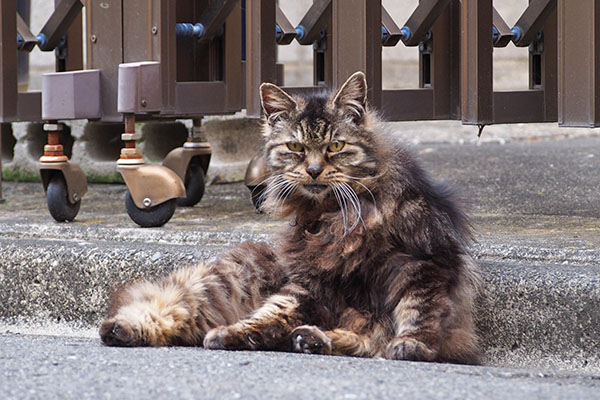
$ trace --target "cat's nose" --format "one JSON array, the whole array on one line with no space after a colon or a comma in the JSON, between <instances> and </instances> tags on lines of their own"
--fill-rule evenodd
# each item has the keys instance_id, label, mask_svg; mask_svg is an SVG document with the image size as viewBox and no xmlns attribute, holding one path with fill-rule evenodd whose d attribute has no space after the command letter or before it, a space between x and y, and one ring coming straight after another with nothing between
<instances>
[{"instance_id":1,"label":"cat's nose","mask_svg":"<svg viewBox=\"0 0 600 400\"><path fill-rule=\"evenodd\" d=\"M314 179L315 179L322 173L323 169L321 165L319 164L309 164L306 168L306 172Z\"/></svg>"}]
</instances>

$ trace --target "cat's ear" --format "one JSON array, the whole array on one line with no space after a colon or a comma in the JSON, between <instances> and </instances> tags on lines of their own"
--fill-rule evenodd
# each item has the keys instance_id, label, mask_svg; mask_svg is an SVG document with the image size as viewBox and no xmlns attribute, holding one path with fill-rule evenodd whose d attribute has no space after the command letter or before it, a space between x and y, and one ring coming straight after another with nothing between
<instances>
[{"instance_id":1,"label":"cat's ear","mask_svg":"<svg viewBox=\"0 0 600 400\"><path fill-rule=\"evenodd\" d=\"M294 110L297 108L297 104L295 100L279 87L270 83L262 83L260 87L261 101L262 106L267 122L272 125L281 117L289 115Z\"/></svg>"},{"instance_id":2,"label":"cat's ear","mask_svg":"<svg viewBox=\"0 0 600 400\"><path fill-rule=\"evenodd\" d=\"M351 118L357 123L361 121L366 111L367 89L367 84L365 74L359 71L351 75L341 87L332 100L334 109L342 110L343 113Z\"/></svg>"}]
</instances>

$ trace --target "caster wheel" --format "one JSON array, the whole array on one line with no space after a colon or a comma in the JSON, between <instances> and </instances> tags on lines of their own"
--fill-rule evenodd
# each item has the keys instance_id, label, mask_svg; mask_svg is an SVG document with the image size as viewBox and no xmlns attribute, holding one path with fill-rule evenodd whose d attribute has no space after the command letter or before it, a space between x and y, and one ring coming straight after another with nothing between
<instances>
[{"instance_id":1,"label":"caster wheel","mask_svg":"<svg viewBox=\"0 0 600 400\"><path fill-rule=\"evenodd\" d=\"M129 191L127 191L125 202L126 209L128 214L133 221L142 227L158 227L163 225L170 220L173 215L176 208L176 199L171 199L156 206L145 209L141 209L136 206Z\"/></svg>"},{"instance_id":2,"label":"caster wheel","mask_svg":"<svg viewBox=\"0 0 600 400\"><path fill-rule=\"evenodd\" d=\"M46 195L47 207L52 217L58 222L73 221L80 208L81 200L79 200L74 204L70 202L69 203L66 182L62 174L58 173L53 175L48 184Z\"/></svg>"},{"instance_id":3,"label":"caster wheel","mask_svg":"<svg viewBox=\"0 0 600 400\"><path fill-rule=\"evenodd\" d=\"M187 170L184 183L186 190L186 197L176 199L177 205L185 207L192 207L198 203L203 196L205 189L205 178L203 168L198 164L190 164Z\"/></svg>"},{"instance_id":4,"label":"caster wheel","mask_svg":"<svg viewBox=\"0 0 600 400\"><path fill-rule=\"evenodd\" d=\"M260 213L262 212L261 209L262 204L264 200L261 196L266 188L266 186L264 185L260 185L256 186L248 186L249 189L251 193L251 199L254 206L256 210Z\"/></svg>"}]
</instances>

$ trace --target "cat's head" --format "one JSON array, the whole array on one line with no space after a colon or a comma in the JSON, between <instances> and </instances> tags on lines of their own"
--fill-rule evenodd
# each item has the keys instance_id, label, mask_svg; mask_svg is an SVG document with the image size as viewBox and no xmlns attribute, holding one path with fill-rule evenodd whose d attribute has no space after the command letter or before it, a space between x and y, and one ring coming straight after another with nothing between
<instances>
[{"instance_id":1,"label":"cat's head","mask_svg":"<svg viewBox=\"0 0 600 400\"><path fill-rule=\"evenodd\" d=\"M266 194L267 208L293 202L321 203L329 199L337 199L338 204L349 203L369 185L369 180L379 173L381 167L372 127L374 117L367 105L367 82L363 72L357 72L350 77L337 92L315 94L305 97L293 97L274 84L264 83L260 86L262 106L264 113L265 158L271 173Z\"/></svg>"}]
</instances>

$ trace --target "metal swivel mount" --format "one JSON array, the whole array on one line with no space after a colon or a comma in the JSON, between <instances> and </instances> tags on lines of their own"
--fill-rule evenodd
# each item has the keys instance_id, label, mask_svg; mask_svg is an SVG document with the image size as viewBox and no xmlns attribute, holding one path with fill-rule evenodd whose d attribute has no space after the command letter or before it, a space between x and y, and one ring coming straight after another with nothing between
<instances>
[{"instance_id":1,"label":"metal swivel mount","mask_svg":"<svg viewBox=\"0 0 600 400\"><path fill-rule=\"evenodd\" d=\"M184 183L186 193L185 197L177 198L177 206L192 207L200 201L203 196L205 188L205 180L212 152L210 144L207 142L201 122L200 118L193 120L193 126L189 133L187 141L180 147L174 149L167 154L162 164L176 173Z\"/></svg>"},{"instance_id":2,"label":"metal swivel mount","mask_svg":"<svg viewBox=\"0 0 600 400\"><path fill-rule=\"evenodd\" d=\"M175 211L177 198L186 197L186 191L182 179L170 169L159 165L146 165L136 143L140 136L135 130L135 112L145 112L158 111L160 107L160 91L155 82L159 81L159 70L160 64L157 62L124 63L119 66L118 85L118 111L123 113L125 127L125 131L121 136L126 145L121 151L120 158L117 162L117 169L121 174L128 188L125 201L126 208L130 217L134 222L143 227L160 227L170 220Z\"/></svg>"}]
</instances>

